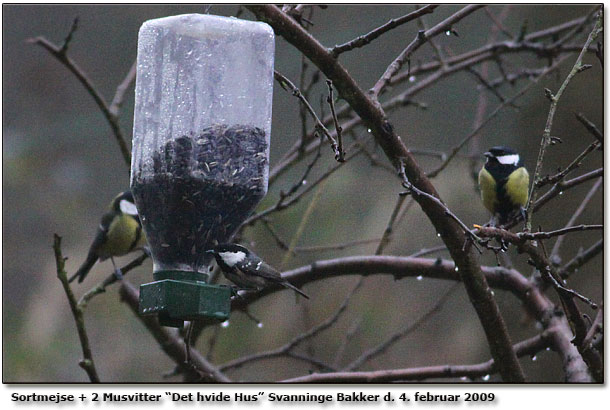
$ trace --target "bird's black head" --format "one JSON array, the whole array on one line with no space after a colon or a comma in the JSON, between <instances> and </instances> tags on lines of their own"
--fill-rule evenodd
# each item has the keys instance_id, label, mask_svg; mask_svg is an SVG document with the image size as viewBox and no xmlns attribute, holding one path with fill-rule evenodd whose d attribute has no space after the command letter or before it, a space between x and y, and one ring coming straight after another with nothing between
<instances>
[{"instance_id":1,"label":"bird's black head","mask_svg":"<svg viewBox=\"0 0 610 410\"><path fill-rule=\"evenodd\" d=\"M497 166L518 167L522 165L521 159L518 153L514 149L504 146L497 146L489 149L489 151L484 153L484 154L487 159L486 166Z\"/></svg>"},{"instance_id":2,"label":"bird's black head","mask_svg":"<svg viewBox=\"0 0 610 410\"><path fill-rule=\"evenodd\" d=\"M206 251L208 253L212 253L216 260L223 270L227 268L232 268L236 263L240 263L250 255L250 251L246 248L240 245L231 243L225 243L216 245L213 249Z\"/></svg>"},{"instance_id":3,"label":"bird's black head","mask_svg":"<svg viewBox=\"0 0 610 410\"><path fill-rule=\"evenodd\" d=\"M246 248L240 245L233 243L222 243L217 245L212 249L207 252L212 252L215 254L227 252L237 253L238 252L242 252L246 254L246 255L249 254L249 250Z\"/></svg>"}]
</instances>

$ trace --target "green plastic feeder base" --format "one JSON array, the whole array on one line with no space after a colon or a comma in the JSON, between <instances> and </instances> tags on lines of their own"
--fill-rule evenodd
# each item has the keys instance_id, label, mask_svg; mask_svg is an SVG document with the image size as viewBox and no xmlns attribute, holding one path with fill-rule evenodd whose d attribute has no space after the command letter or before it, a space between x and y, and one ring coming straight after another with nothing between
<instances>
[{"instance_id":1,"label":"green plastic feeder base","mask_svg":"<svg viewBox=\"0 0 610 410\"><path fill-rule=\"evenodd\" d=\"M211 323L223 322L229 318L230 308L231 288L224 286L207 284L203 281L207 279L207 275L190 272L172 271L163 271L154 273L155 282L140 285L139 313L143 315L149 315L158 314L160 324L164 326L182 328L184 320L196 320Z\"/></svg>"}]
</instances>

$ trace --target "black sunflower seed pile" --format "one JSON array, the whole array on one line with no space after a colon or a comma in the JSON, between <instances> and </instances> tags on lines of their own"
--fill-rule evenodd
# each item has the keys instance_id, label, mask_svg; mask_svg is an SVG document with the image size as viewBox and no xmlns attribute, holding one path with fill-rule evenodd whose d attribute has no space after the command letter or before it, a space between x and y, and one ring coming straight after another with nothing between
<instances>
[{"instance_id":1,"label":"black sunflower seed pile","mask_svg":"<svg viewBox=\"0 0 610 410\"><path fill-rule=\"evenodd\" d=\"M132 186L139 212L155 257L155 271L170 269L205 272L211 256L204 252L214 246L214 241L227 242L241 223L252 211L266 193L267 145L264 131L259 128L240 125L215 125L205 129L196 136L184 136L169 141L152 155L154 173L140 172L135 175Z\"/></svg>"}]
</instances>

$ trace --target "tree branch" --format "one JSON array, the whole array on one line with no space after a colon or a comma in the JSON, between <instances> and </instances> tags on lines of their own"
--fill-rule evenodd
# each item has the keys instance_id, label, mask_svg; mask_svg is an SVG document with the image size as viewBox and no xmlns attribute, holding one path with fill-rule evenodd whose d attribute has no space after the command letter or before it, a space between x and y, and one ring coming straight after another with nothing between
<instances>
[{"instance_id":1,"label":"tree branch","mask_svg":"<svg viewBox=\"0 0 610 410\"><path fill-rule=\"evenodd\" d=\"M78 364L86 371L89 378L92 383L101 383L96 370L84 322L83 312L78 305L68 282L67 274L65 270L65 262L66 258L63 257L61 249L61 237L54 233L54 242L53 246L56 264L57 276L61 283L66 294L76 325L84 357Z\"/></svg>"},{"instance_id":2,"label":"tree branch","mask_svg":"<svg viewBox=\"0 0 610 410\"><path fill-rule=\"evenodd\" d=\"M603 16L602 11L600 11L595 25L576 60L572 69L560 87L556 94L553 95L549 90L547 93L551 101L547 120L541 142L533 180L530 190L525 212L525 230L531 231L531 225L532 205L536 200L537 194L536 187L539 182L543 162L546 149L551 141L551 132L555 113L560 99L572 78L583 70L582 60L590 45L597 37L599 33L603 30Z\"/></svg>"},{"instance_id":3,"label":"tree branch","mask_svg":"<svg viewBox=\"0 0 610 410\"><path fill-rule=\"evenodd\" d=\"M27 40L30 43L38 45L45 49L72 72L85 88L92 97L104 115L111 128L125 162L129 169L130 165L131 157L129 150L118 121L118 117L113 113L93 83L86 74L71 58L67 56L68 44L75 29L74 24L72 30L61 48L55 45L45 38L41 36Z\"/></svg>"},{"instance_id":4,"label":"tree branch","mask_svg":"<svg viewBox=\"0 0 610 410\"><path fill-rule=\"evenodd\" d=\"M189 367L186 362L186 347L184 341L176 335L160 325L156 316L144 316L139 314L139 299L138 290L126 280L122 280L119 292L122 302L126 303L138 319L143 323L165 352L177 365L183 366L190 371L196 371L201 379L212 382L221 383L231 383L230 379L214 366L194 348L190 347L190 360L195 369Z\"/></svg>"},{"instance_id":5,"label":"tree branch","mask_svg":"<svg viewBox=\"0 0 610 410\"><path fill-rule=\"evenodd\" d=\"M364 46L368 44L380 36L399 26L407 23L423 15L432 13L434 9L438 7L438 5L427 5L399 18L392 19L383 25L364 35L362 35L344 44L334 46L330 51L333 56L337 57L342 53Z\"/></svg>"},{"instance_id":6,"label":"tree branch","mask_svg":"<svg viewBox=\"0 0 610 410\"><path fill-rule=\"evenodd\" d=\"M276 33L282 36L305 55L331 80L339 93L370 128L374 137L397 170L403 163L406 176L412 184L422 191L437 197L437 192L391 125L379 103L361 90L351 76L326 48L295 22L274 5L249 5L248 8L260 19L271 25ZM458 267L469 296L484 329L492 355L499 365L501 374L505 382L522 382L524 378L520 365L512 349L512 345L504 322L475 256L471 250L464 250L465 235L458 224L445 214L445 209L425 196L419 196L418 202L436 229L441 235ZM438 34L446 24L452 25L481 6L467 7L430 30L430 35Z\"/></svg>"},{"instance_id":7,"label":"tree branch","mask_svg":"<svg viewBox=\"0 0 610 410\"><path fill-rule=\"evenodd\" d=\"M394 76L409 59L414 52L422 45L431 38L452 28L452 26L475 11L485 6L483 5L468 5L428 30L419 32L416 37L386 69L384 73L369 92L374 98L378 98L390 82Z\"/></svg>"},{"instance_id":8,"label":"tree branch","mask_svg":"<svg viewBox=\"0 0 610 410\"><path fill-rule=\"evenodd\" d=\"M318 373L280 381L284 383L382 383L402 381L423 380L434 378L451 378L466 377L472 379L497 372L497 366L493 359L483 363L472 365L445 365L403 369L381 370L366 372L350 372ZM518 358L528 355L532 356L541 351L552 344L551 331L546 331L541 334L527 340L518 343L513 347Z\"/></svg>"}]
</instances>

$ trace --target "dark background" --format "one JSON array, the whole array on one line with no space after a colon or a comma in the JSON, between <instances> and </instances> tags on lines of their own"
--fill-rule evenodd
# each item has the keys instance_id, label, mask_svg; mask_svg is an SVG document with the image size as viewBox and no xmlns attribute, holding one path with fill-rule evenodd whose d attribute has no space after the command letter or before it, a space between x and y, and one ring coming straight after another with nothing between
<instances>
[{"instance_id":1,"label":"dark background","mask_svg":"<svg viewBox=\"0 0 610 410\"><path fill-rule=\"evenodd\" d=\"M74 76L45 50L24 41L39 34L60 45L77 15L81 19L68 53L90 77L108 102L135 60L137 31L145 19L204 11L204 6L27 6L5 5L3 11L3 382L87 382L87 376L77 364L82 354L68 304L56 274L51 244L53 232L62 236L69 274L83 261L101 215L116 193L129 187L128 172L104 116ZM360 156L330 178L297 244L320 245L380 237L394 206L398 189L395 179ZM359 325L345 352L345 363L407 324L416 321L452 284L432 279L394 281L388 274L369 277L337 324L307 345L319 358L332 362L347 330ZM334 313L357 278L343 277L306 286L312 300L295 304L291 292L279 292L256 303L251 312L265 323L261 329L241 313L234 314L228 327L221 330L212 361L218 364L245 354L277 347ZM164 381L161 375L174 367L137 318L120 303L115 286L89 303L84 316L100 378L106 382ZM460 287L438 313L363 369L380 369L440 364L466 364L489 360L489 352L479 320ZM408 147L448 151L472 130L479 93L484 92L472 76L463 72L444 79L415 98L429 107L425 111L411 106L393 112L390 119ZM518 101L519 109L507 107L484 128L471 151L479 153L492 145L509 144L519 150L532 173L549 105L542 88L557 90L576 58L575 54L554 74L545 78ZM566 165L593 140L572 114L581 111L603 130L603 73L595 56L587 55L584 62L594 67L573 79L560 102L552 133L564 142L549 149L545 163L546 174ZM312 32L326 46L345 42L413 9L414 5L376 6L335 6L315 11ZM340 56L344 65L364 89L371 87L387 66L414 37L419 27L414 21L383 36L373 44ZM479 201L468 160L457 158L433 183L450 207L468 225L487 222L489 216ZM298 101L275 84L270 163L272 167L300 135ZM332 257L373 253L377 244L287 258L262 226L246 230L245 241L269 262L285 269ZM511 6L503 25L516 34L526 20L529 33L587 14L593 6ZM440 244L429 222L416 205L398 227L386 254L405 255ZM455 26L460 37L440 35L435 42L455 54L485 45L492 23L481 9ZM287 358L256 362L228 374L235 380L276 380L308 373L309 366ZM534 224L549 230L563 227L592 183L568 191L534 216ZM497 290L496 295L514 342L536 334L536 323L525 319L519 302L511 295ZM599 256L576 275L570 285L597 302L603 299L603 260ZM562 381L561 363L553 352L543 352L534 360L522 359L529 380ZM273 224L287 243L292 238L313 195L309 195L296 206L274 217ZM297 83L301 56L279 36L276 45L276 69ZM562 254L564 262L599 239L598 232L572 234L564 242ZM281 177L270 190L260 209L275 203L280 189L288 189L301 175L307 161ZM110 262L96 265L84 283L73 287L78 297L112 272ZM578 223L603 223L601 188ZM545 63L529 53L503 57L513 67L541 67ZM120 123L130 140L133 111L133 86L127 94ZM425 18L429 27L456 11L459 6L441 6ZM135 284L152 281L150 262L128 275ZM581 172L603 165L602 153L596 152L581 166ZM323 149L324 157L310 181L334 162L329 149ZM211 14L234 15L238 6L212 6ZM414 57L428 62L435 54L427 44ZM531 268L511 250L516 267L529 276ZM311 101L319 111L319 95L327 92L321 80ZM439 162L435 158L419 157L423 169L433 169ZM528 80L501 89L505 96L511 96ZM197 347L205 352L212 329L207 329ZM499 102L493 95L487 94L489 114ZM482 263L493 265L496 258L486 253ZM489 6L489 10L497 16L504 6ZM583 45L589 28L575 42ZM247 10L240 18L253 19ZM489 68L494 79L498 69Z\"/></svg>"}]
</instances>

